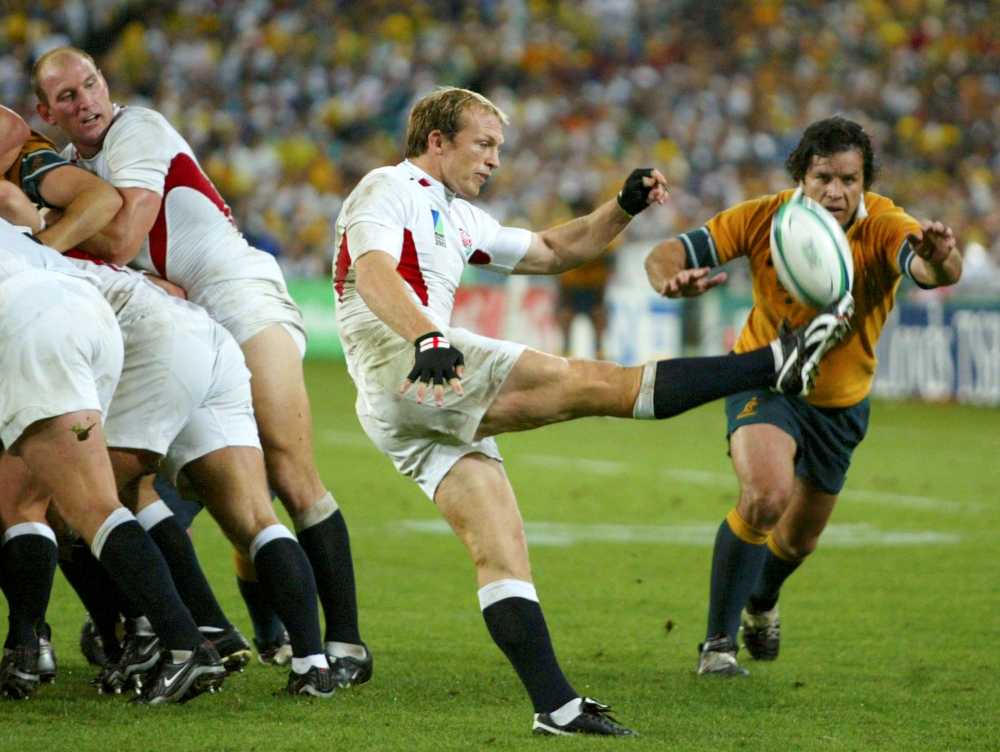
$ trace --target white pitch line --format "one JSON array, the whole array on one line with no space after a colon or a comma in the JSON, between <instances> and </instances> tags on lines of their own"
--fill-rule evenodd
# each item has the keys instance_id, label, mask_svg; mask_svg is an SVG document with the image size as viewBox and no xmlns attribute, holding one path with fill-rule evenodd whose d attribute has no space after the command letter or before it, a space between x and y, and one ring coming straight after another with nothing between
<instances>
[{"instance_id":1,"label":"white pitch line","mask_svg":"<svg viewBox=\"0 0 1000 752\"><path fill-rule=\"evenodd\" d=\"M847 488L840 494L840 501L850 503L862 503L955 513L984 512L989 507L984 504L913 495L890 493L861 489ZM517 455L516 459L530 464L557 469L563 469L578 473L622 476L635 474L642 471L635 464L626 462L572 458L548 455ZM737 489L738 484L734 474L676 468L661 468L656 471L659 476L667 479L696 485Z\"/></svg>"},{"instance_id":2,"label":"white pitch line","mask_svg":"<svg viewBox=\"0 0 1000 752\"><path fill-rule=\"evenodd\" d=\"M590 542L613 543L641 543L675 545L710 546L714 543L718 525L711 523L651 526L637 525L560 523L552 522L524 522L527 541L533 545L567 546ZM838 548L870 546L903 546L937 544L954 545L962 540L959 535L934 531L883 531L866 524L830 524L822 536L822 546ZM408 531L435 534L451 534L451 528L444 519L402 521L401 526Z\"/></svg>"}]
</instances>

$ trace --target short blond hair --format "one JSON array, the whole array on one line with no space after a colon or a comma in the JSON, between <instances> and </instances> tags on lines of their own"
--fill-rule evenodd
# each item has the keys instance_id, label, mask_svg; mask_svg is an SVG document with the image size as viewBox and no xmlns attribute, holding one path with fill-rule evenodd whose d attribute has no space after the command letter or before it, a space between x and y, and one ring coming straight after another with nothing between
<instances>
[{"instance_id":1,"label":"short blond hair","mask_svg":"<svg viewBox=\"0 0 1000 752\"><path fill-rule=\"evenodd\" d=\"M440 87L435 91L420 99L414 106L409 115L406 134L405 158L418 157L427 151L429 134L435 130L440 130L449 141L453 141L465 124L464 115L469 109L478 108L496 116L504 125L510 121L507 115L488 99L481 94L465 89L453 87Z\"/></svg>"},{"instance_id":2,"label":"short blond hair","mask_svg":"<svg viewBox=\"0 0 1000 752\"><path fill-rule=\"evenodd\" d=\"M47 106L49 105L47 96L41 84L41 77L46 67L51 63L66 57L74 57L87 61L98 71L98 68L95 61L88 53L81 49L69 46L62 46L49 51L40 57L33 66L30 78L30 84L39 102Z\"/></svg>"}]
</instances>

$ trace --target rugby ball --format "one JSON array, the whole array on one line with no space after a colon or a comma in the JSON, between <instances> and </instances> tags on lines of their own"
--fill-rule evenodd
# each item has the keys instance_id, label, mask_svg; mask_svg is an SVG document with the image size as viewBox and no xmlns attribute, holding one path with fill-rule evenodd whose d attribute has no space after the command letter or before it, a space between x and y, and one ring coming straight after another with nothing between
<instances>
[{"instance_id":1,"label":"rugby ball","mask_svg":"<svg viewBox=\"0 0 1000 752\"><path fill-rule=\"evenodd\" d=\"M834 217L817 202L803 196L782 204L772 220L770 235L771 257L780 283L800 303L811 308L821 308L840 299L851 290L853 282L853 260L846 234Z\"/></svg>"}]
</instances>

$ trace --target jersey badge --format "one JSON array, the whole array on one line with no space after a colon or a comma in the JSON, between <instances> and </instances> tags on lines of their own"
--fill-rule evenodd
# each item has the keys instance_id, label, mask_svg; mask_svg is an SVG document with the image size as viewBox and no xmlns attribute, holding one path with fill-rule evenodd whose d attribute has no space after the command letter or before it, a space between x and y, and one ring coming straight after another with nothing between
<instances>
[{"instance_id":1,"label":"jersey badge","mask_svg":"<svg viewBox=\"0 0 1000 752\"><path fill-rule=\"evenodd\" d=\"M459 231L461 241L467 258L473 253L471 236L465 230L460 228Z\"/></svg>"},{"instance_id":2,"label":"jersey badge","mask_svg":"<svg viewBox=\"0 0 1000 752\"><path fill-rule=\"evenodd\" d=\"M737 416L737 420L757 415L758 399L756 396L749 400L741 412Z\"/></svg>"},{"instance_id":3,"label":"jersey badge","mask_svg":"<svg viewBox=\"0 0 1000 752\"><path fill-rule=\"evenodd\" d=\"M431 207L431 212L434 224L435 245L446 248L447 246L445 238L444 227L441 215L439 211Z\"/></svg>"}]
</instances>

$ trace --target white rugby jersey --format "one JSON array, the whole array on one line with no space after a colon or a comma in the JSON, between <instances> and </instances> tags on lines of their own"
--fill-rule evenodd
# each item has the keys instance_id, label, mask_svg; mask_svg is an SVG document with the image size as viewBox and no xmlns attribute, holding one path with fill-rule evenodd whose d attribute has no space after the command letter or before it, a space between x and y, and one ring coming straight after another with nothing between
<instances>
[{"instance_id":1,"label":"white rugby jersey","mask_svg":"<svg viewBox=\"0 0 1000 752\"><path fill-rule=\"evenodd\" d=\"M336 224L336 242L339 249L334 270L334 285L338 306L337 316L342 332L350 337L361 335L378 320L356 292L354 262L368 251L379 250L388 253L398 261L397 270L409 286L411 296L433 323L442 329L450 325L455 293L466 263L475 264L502 274L510 274L528 249L531 233L524 229L504 227L483 211L459 198L442 184L407 160L398 165L376 169L365 176L344 203Z\"/></svg>"},{"instance_id":2,"label":"white rugby jersey","mask_svg":"<svg viewBox=\"0 0 1000 752\"><path fill-rule=\"evenodd\" d=\"M31 270L40 270L51 271L85 279L96 286L101 287L96 277L76 267L55 250L44 245L28 236L29 228L20 228L0 219L0 283L5 282L23 272Z\"/></svg>"},{"instance_id":3,"label":"white rugby jersey","mask_svg":"<svg viewBox=\"0 0 1000 752\"><path fill-rule=\"evenodd\" d=\"M70 251L64 258L76 267L97 277L99 289L114 311L119 321L130 320L154 308L170 303L172 298L166 291L147 280L143 274L127 267L122 267L93 258L75 251Z\"/></svg>"},{"instance_id":4,"label":"white rugby jersey","mask_svg":"<svg viewBox=\"0 0 1000 752\"><path fill-rule=\"evenodd\" d=\"M115 106L113 122L106 135L101 151L91 159L81 158L72 144L63 149L63 158L109 182L117 188L143 188L154 192L164 198L159 213L137 256L130 266L168 279L192 294L210 284L237 279L264 279L276 281L284 290L284 280L273 256L249 246L232 221L229 208L201 168L189 145L161 114L145 108Z\"/></svg>"}]
</instances>

